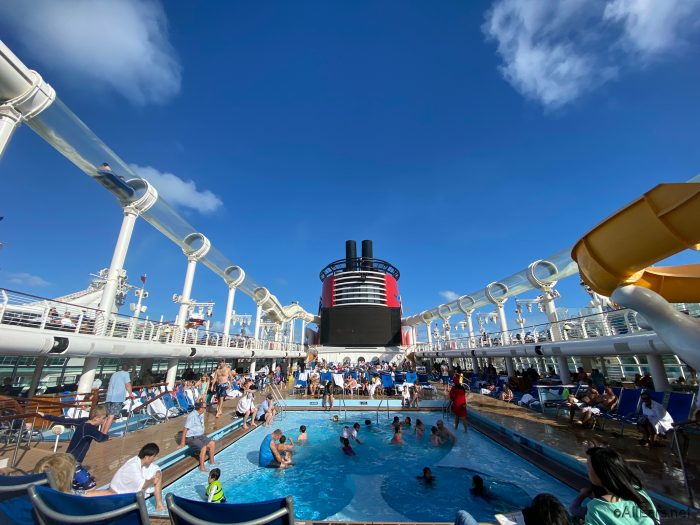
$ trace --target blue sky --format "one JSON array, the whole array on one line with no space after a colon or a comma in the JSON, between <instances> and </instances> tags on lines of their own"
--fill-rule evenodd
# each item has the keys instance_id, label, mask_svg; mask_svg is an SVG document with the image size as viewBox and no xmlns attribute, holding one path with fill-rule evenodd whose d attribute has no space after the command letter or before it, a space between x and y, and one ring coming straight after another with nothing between
<instances>
[{"instance_id":1,"label":"blue sky","mask_svg":"<svg viewBox=\"0 0 700 525\"><path fill-rule=\"evenodd\" d=\"M374 239L376 256L394 263L401 271L400 289L407 315L438 305L452 295L469 293L574 243L589 228L659 182L683 182L700 172L699 31L700 4L691 0L568 2L500 0L493 2L199 2L11 0L0 4L0 37L27 65L41 72L63 101L124 160L139 167L192 224L206 234L219 249L287 304L295 299L314 312L320 292L319 269L343 255L345 239ZM122 216L115 199L23 126L16 133L1 162L0 239L7 244L0 254L0 285L52 298L86 286L89 273L108 266ZM173 319L177 310L169 297L181 291L186 262L179 249L142 220L136 228L126 266L134 283L143 272L149 274L149 314ZM220 278L200 266L193 291L195 299L216 301L215 319L221 318L227 290ZM574 277L561 284L560 306L580 307L587 301ZM239 293L238 312L254 312L253 302Z\"/></svg>"}]
</instances>

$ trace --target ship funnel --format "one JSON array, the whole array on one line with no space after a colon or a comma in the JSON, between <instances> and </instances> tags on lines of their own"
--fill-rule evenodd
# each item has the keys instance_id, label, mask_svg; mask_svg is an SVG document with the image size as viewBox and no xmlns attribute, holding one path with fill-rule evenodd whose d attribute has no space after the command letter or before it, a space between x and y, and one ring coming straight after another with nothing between
<instances>
[{"instance_id":1,"label":"ship funnel","mask_svg":"<svg viewBox=\"0 0 700 525\"><path fill-rule=\"evenodd\" d=\"M346 258L346 266L349 270L355 263L354 259L358 258L357 257L356 244L356 240L346 240L345 246Z\"/></svg>"},{"instance_id":2,"label":"ship funnel","mask_svg":"<svg viewBox=\"0 0 700 525\"><path fill-rule=\"evenodd\" d=\"M363 240L362 243L362 258L369 259L373 259L373 245L372 240Z\"/></svg>"},{"instance_id":3,"label":"ship funnel","mask_svg":"<svg viewBox=\"0 0 700 525\"><path fill-rule=\"evenodd\" d=\"M368 271L372 269L373 265L372 258L373 260L373 246L371 240L362 240L362 257L361 270Z\"/></svg>"}]
</instances>

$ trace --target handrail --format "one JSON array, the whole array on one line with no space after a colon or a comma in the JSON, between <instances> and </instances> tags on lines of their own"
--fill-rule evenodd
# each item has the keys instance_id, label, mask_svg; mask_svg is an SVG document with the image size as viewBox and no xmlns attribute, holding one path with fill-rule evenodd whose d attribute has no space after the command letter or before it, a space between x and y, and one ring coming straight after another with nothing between
<instances>
[{"instance_id":1,"label":"handrail","mask_svg":"<svg viewBox=\"0 0 700 525\"><path fill-rule=\"evenodd\" d=\"M40 416L37 411L29 413L21 413L5 416L0 416L0 422L21 420L22 422L21 426L16 430L17 434L17 441L14 450L11 465L14 468L17 464L17 457L20 444L25 433L25 431L28 439L27 443L30 445L36 422L36 418ZM31 426L27 429L26 426L26 419L32 418ZM15 430L11 427L6 431L10 437Z\"/></svg>"}]
</instances>

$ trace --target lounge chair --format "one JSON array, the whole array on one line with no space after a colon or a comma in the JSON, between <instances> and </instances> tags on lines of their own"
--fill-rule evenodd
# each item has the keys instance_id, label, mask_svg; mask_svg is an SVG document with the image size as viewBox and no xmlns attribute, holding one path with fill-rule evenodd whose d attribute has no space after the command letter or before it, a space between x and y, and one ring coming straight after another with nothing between
<instances>
[{"instance_id":1,"label":"lounge chair","mask_svg":"<svg viewBox=\"0 0 700 525\"><path fill-rule=\"evenodd\" d=\"M111 495L86 498L86 497L63 493L44 486L32 486L28 489L31 502L37 514L39 525L74 525L78 524L105 525L116 523L120 525L149 525L150 523L144 499L143 493Z\"/></svg>"},{"instance_id":2,"label":"lounge chair","mask_svg":"<svg viewBox=\"0 0 700 525\"><path fill-rule=\"evenodd\" d=\"M392 374L382 373L380 376L384 393L390 395L395 395L395 386L394 381L391 375Z\"/></svg>"},{"instance_id":3,"label":"lounge chair","mask_svg":"<svg viewBox=\"0 0 700 525\"><path fill-rule=\"evenodd\" d=\"M298 394L305 395L307 391L308 383L308 372L300 372L298 376L295 384L293 388L293 393Z\"/></svg>"},{"instance_id":4,"label":"lounge chair","mask_svg":"<svg viewBox=\"0 0 700 525\"><path fill-rule=\"evenodd\" d=\"M613 421L621 423L621 432L623 431L624 423L624 419L631 417L638 411L640 397L642 390L638 389L623 389L620 394L617 409L607 413L603 413L597 418L597 422L602 423L605 421Z\"/></svg>"},{"instance_id":5,"label":"lounge chair","mask_svg":"<svg viewBox=\"0 0 700 525\"><path fill-rule=\"evenodd\" d=\"M27 490L30 486L36 485L53 484L50 473L46 473L18 476L12 476L0 475L0 523L7 525L25 525L33 522L32 507Z\"/></svg>"},{"instance_id":6,"label":"lounge chair","mask_svg":"<svg viewBox=\"0 0 700 525\"><path fill-rule=\"evenodd\" d=\"M291 495L285 498L253 503L232 504L224 503L210 503L185 499L169 493L166 497L166 502L172 525L234 525L244 523L248 525L294 525L294 514L293 501Z\"/></svg>"}]
</instances>

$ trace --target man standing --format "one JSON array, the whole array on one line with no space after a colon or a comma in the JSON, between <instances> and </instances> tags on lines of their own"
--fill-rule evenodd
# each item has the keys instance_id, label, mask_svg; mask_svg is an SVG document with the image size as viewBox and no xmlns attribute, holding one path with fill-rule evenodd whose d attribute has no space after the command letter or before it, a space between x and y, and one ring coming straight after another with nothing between
<instances>
[{"instance_id":1,"label":"man standing","mask_svg":"<svg viewBox=\"0 0 700 525\"><path fill-rule=\"evenodd\" d=\"M263 402L260 406L257 412L256 417L256 421L260 422L264 422L264 427L269 427L273 419L276 414L276 410L274 407L273 398L273 394L268 394Z\"/></svg>"},{"instance_id":2,"label":"man standing","mask_svg":"<svg viewBox=\"0 0 700 525\"><path fill-rule=\"evenodd\" d=\"M220 359L218 367L214 372L214 379L212 383L212 391L214 391L217 402L217 409L216 416L217 418L221 416L223 408L223 404L227 396L227 392L231 386L233 375L231 368L227 365L225 359Z\"/></svg>"},{"instance_id":3,"label":"man standing","mask_svg":"<svg viewBox=\"0 0 700 525\"><path fill-rule=\"evenodd\" d=\"M290 463L284 460L278 450L276 441L280 439L282 435L281 429L277 429L266 436L261 444L259 451L259 464L261 467L272 468L286 468L292 465Z\"/></svg>"},{"instance_id":4,"label":"man standing","mask_svg":"<svg viewBox=\"0 0 700 525\"><path fill-rule=\"evenodd\" d=\"M199 469L203 472L207 472L204 464L207 453L209 454L209 464L214 466L215 442L204 434L204 414L206 410L206 403L198 402L194 411L192 411L188 416L182 434L180 446L183 447L186 445L199 452Z\"/></svg>"},{"instance_id":5,"label":"man standing","mask_svg":"<svg viewBox=\"0 0 700 525\"><path fill-rule=\"evenodd\" d=\"M116 372L111 376L106 396L105 405L107 412L107 417L101 429L102 433L107 434L112 424L115 417L120 414L126 398L132 396L132 386L130 380L130 376L128 371L130 367L128 363L123 363L121 371Z\"/></svg>"},{"instance_id":6,"label":"man standing","mask_svg":"<svg viewBox=\"0 0 700 525\"><path fill-rule=\"evenodd\" d=\"M445 361L443 361L440 368L441 374L442 383L444 387L444 392L447 393L449 392L449 367Z\"/></svg>"},{"instance_id":7,"label":"man standing","mask_svg":"<svg viewBox=\"0 0 700 525\"><path fill-rule=\"evenodd\" d=\"M159 448L157 444L153 443L147 443L140 451L138 455L128 460L125 464L121 466L112 479L110 485L110 490L117 494L135 493L142 490L147 494L154 494L156 502L156 511L160 512L165 510L162 498L162 477L160 468L154 462L156 457L159 453Z\"/></svg>"}]
</instances>

